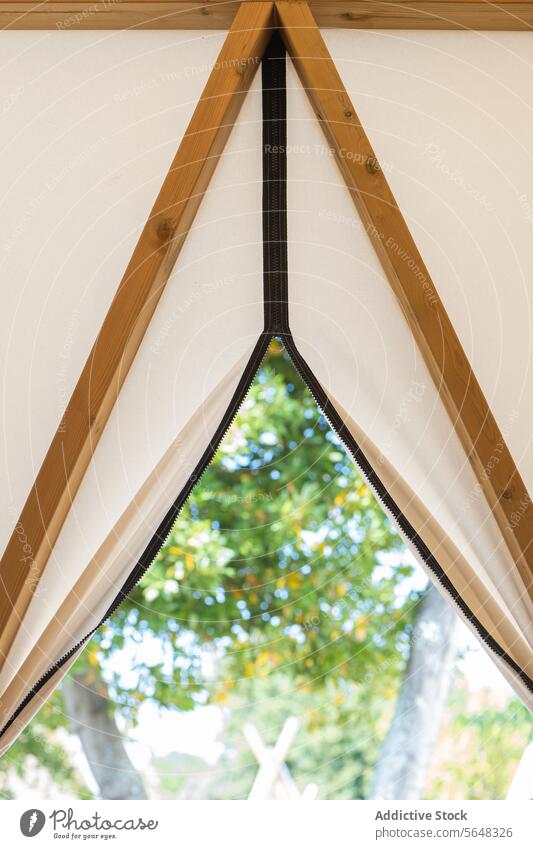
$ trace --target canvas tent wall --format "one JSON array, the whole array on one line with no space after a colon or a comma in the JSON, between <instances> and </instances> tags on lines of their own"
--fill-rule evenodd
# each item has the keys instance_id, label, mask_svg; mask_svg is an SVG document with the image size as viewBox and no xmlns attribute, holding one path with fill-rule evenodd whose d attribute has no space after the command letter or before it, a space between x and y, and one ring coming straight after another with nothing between
<instances>
[{"instance_id":1,"label":"canvas tent wall","mask_svg":"<svg viewBox=\"0 0 533 849\"><path fill-rule=\"evenodd\" d=\"M198 466L264 352L263 205L264 152L261 74L256 72L273 29L280 26L292 55L311 28L300 23L291 42L287 4L249 3L245 23L236 24L229 49L225 30L78 32L72 26L45 32L2 31L1 103L5 132L2 158L2 294L3 434L1 508L2 576L2 748L6 749L68 668L68 663L51 675L32 699L27 695L66 652L75 657L78 643L99 622L130 578L172 504L192 487ZM500 431L496 438L482 409L477 430L494 441L485 468L473 467L465 450L461 415L450 417L446 386L428 369L427 352L413 333L375 250L376 235L358 215L335 158L335 127L325 138L317 118L316 85L287 58L286 119L288 310L293 349L331 420L360 448L401 519L428 574L451 601L450 585L466 618L515 689L530 707L533 670L530 581L531 505L511 480L499 493L508 530L485 492L503 469L506 446L527 491L533 492L531 322L533 167L528 143L533 103L532 33L521 32L324 29L322 34L351 100L341 102L349 130L358 114L381 168L373 170L351 145L344 150L345 166L388 181L427 267L436 299L446 309ZM106 378L107 349L89 372L86 401L105 395L104 412L89 418L83 462L66 478L71 433L77 437L93 407L64 411L77 383L137 243L147 232L152 241L137 263L144 283L158 257L158 282L139 307L136 286L125 308L138 311L123 341L116 333L116 368L103 394L97 367ZM179 202L185 211L177 239L168 209L144 226L183 136L192 153L170 175L197 175ZM53 486L42 487L32 513L24 504L55 435L60 452L52 457L66 484L62 502ZM403 268L416 276L411 254L399 238L388 245ZM199 170L204 140L212 133L204 159L217 167ZM520 557L509 543L509 534L526 540ZM476 393L472 384L465 393L465 410ZM198 128L198 107L209 120ZM47 503L60 504L50 521ZM450 370L463 367L459 352Z\"/></svg>"}]
</instances>

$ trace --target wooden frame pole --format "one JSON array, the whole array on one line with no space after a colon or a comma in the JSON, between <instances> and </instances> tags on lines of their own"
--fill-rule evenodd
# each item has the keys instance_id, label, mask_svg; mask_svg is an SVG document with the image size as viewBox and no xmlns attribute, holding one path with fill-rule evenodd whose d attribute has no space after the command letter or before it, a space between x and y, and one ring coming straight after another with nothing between
<instances>
[{"instance_id":1,"label":"wooden frame pole","mask_svg":"<svg viewBox=\"0 0 533 849\"><path fill-rule=\"evenodd\" d=\"M273 3L245 0L238 6L221 0L187 4L188 9L237 14L0 563L0 664L32 597L35 588L188 232L270 37L270 29L275 22ZM280 0L274 6L290 54L332 149L336 151L339 167L528 592L533 597L533 504L324 43L308 2ZM102 23L100 15L113 10L112 27L128 28L127 10L150 10L156 17L171 7L174 15L183 12L182 25L187 18L182 0L97 1L72 27L93 28ZM474 7L484 15L477 28L522 29L533 3L503 1L497 6L468 0L442 0L449 21L452 7L465 14ZM310 0L320 20L341 10L346 26L359 25L361 8L369 13L368 26L381 26L387 20L392 27L391 9L407 10L407 2L383 3L376 0ZM87 4L60 0L35 4L0 0L0 22L8 7L38 25L16 28L51 28L48 13L75 11ZM409 10L422 13L418 0L409 3ZM504 22L500 12L513 20L513 26L499 26Z\"/></svg>"},{"instance_id":2,"label":"wooden frame pole","mask_svg":"<svg viewBox=\"0 0 533 849\"><path fill-rule=\"evenodd\" d=\"M269 2L246 2L239 7L232 25L120 284L56 433L0 562L0 666L3 661L29 603L123 383L178 256L268 42L273 18L273 4Z\"/></svg>"},{"instance_id":3,"label":"wooden frame pole","mask_svg":"<svg viewBox=\"0 0 533 849\"><path fill-rule=\"evenodd\" d=\"M407 226L318 28L308 3L297 0L279 0L276 4L276 12L286 46L328 142L335 153L337 162L351 196L402 309L433 380L527 589L533 599L533 503L476 378L435 286Z\"/></svg>"},{"instance_id":4,"label":"wooden frame pole","mask_svg":"<svg viewBox=\"0 0 533 849\"><path fill-rule=\"evenodd\" d=\"M71 31L69 30L162 29L188 30L229 29L239 6L239 0L41 0L0 0L0 29ZM496 3L489 0L309 0L314 17L320 27L379 29L451 30L456 29L491 30L529 30L533 28L533 0L500 0Z\"/></svg>"}]
</instances>

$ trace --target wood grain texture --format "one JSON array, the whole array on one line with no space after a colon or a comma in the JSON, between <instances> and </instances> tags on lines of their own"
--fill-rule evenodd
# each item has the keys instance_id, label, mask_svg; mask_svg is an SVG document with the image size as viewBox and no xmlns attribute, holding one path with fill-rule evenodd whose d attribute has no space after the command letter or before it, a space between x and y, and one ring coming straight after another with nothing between
<instances>
[{"instance_id":1,"label":"wood grain texture","mask_svg":"<svg viewBox=\"0 0 533 849\"><path fill-rule=\"evenodd\" d=\"M53 440L0 563L0 662L3 660L40 577L98 441L182 246L268 42L274 7L269 2L244 3L239 9L132 256L65 413L63 420ZM21 539L29 547L22 551Z\"/></svg>"},{"instance_id":2,"label":"wood grain texture","mask_svg":"<svg viewBox=\"0 0 533 849\"><path fill-rule=\"evenodd\" d=\"M47 0L39 3L26 0L0 0L0 27L9 29L106 30L135 28L146 29L229 29L239 5L238 0L123 0ZM380 0L310 0L314 17L320 27L375 29L459 29L494 30L529 30L533 28L533 0L499 0L497 4L483 0L397 0L391 3Z\"/></svg>"},{"instance_id":3,"label":"wood grain texture","mask_svg":"<svg viewBox=\"0 0 533 849\"><path fill-rule=\"evenodd\" d=\"M461 29L484 30L531 30L533 26L533 3L523 2L500 2L496 4L479 0L399 0L395 2L382 2L382 0L309 0L313 15L320 28L447 30Z\"/></svg>"},{"instance_id":4,"label":"wood grain texture","mask_svg":"<svg viewBox=\"0 0 533 849\"><path fill-rule=\"evenodd\" d=\"M476 475L529 594L533 597L533 506L528 492L474 374L456 333L384 175L377 163L377 159L307 4L303 2L280 0L276 5L276 12L287 48L330 146L335 151L337 162L355 205L407 320L433 380Z\"/></svg>"}]
</instances>

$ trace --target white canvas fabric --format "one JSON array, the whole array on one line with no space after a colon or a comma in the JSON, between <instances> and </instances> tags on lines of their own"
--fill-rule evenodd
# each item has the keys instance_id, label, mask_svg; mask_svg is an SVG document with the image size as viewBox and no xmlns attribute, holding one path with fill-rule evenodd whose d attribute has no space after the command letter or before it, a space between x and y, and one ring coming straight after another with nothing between
<instances>
[{"instance_id":1,"label":"white canvas fabric","mask_svg":"<svg viewBox=\"0 0 533 849\"><path fill-rule=\"evenodd\" d=\"M7 716L12 716L33 686L60 659L81 643L85 645L96 626L103 618L157 530L162 517L186 484L225 413L248 359L246 354L207 398L176 438L99 548L83 569L75 582L66 588L63 579L55 577L63 586L61 603L56 602L54 607L41 605L42 590L35 595L35 610L29 612L18 633L2 672L2 706ZM51 692L79 655L77 651L53 677L54 687L46 686L19 716L0 740L0 752L6 750ZM60 559L55 551L55 563Z\"/></svg>"},{"instance_id":2,"label":"white canvas fabric","mask_svg":"<svg viewBox=\"0 0 533 849\"><path fill-rule=\"evenodd\" d=\"M224 33L174 32L64 33L4 33L0 89L6 144L0 163L4 191L0 207L0 261L6 285L0 294L3 448L0 460L0 544L6 544L224 38ZM208 445L235 392L263 327L262 238L261 92L258 74L114 409L0 675L2 717L8 718L41 675L97 625ZM533 491L530 414L533 393L531 300L533 179L529 147L533 84L530 34L359 32L344 29L323 34L526 484ZM297 348L409 522L425 541L475 616L519 667L533 678L533 607L345 187L295 73L288 60L288 202L289 318ZM533 707L533 697L515 671L490 653L524 702ZM40 705L40 698L26 708L0 743L4 751Z\"/></svg>"},{"instance_id":3,"label":"white canvas fabric","mask_svg":"<svg viewBox=\"0 0 533 849\"><path fill-rule=\"evenodd\" d=\"M504 163L521 156L526 170L524 103L519 97L510 109L505 84L511 85L515 62L522 68L530 41L499 36L487 39L474 32L452 41L452 33L400 34L337 32L325 32L325 39L424 258L525 479L531 489L531 432L526 422L533 395L528 280L531 276L530 227L515 191L524 190L524 180L513 187ZM374 445L374 464L378 473L386 460L394 472L389 484L401 509L409 513L405 484L425 507L416 529L425 538L428 522L439 522L441 542L451 543L476 581L475 615L491 600L509 625L507 649L518 651L523 668L533 671L533 606L362 225L292 66L288 76L289 152L288 175L290 302L291 326L297 346L334 403ZM518 54L496 91L487 85L486 76L496 56L505 55L511 41ZM504 121L516 128L515 133L489 133L485 125ZM529 167L529 193L533 197L533 170ZM512 230L502 211L509 209ZM497 118L500 103L505 114ZM532 697L522 693L530 706Z\"/></svg>"},{"instance_id":4,"label":"white canvas fabric","mask_svg":"<svg viewBox=\"0 0 533 849\"><path fill-rule=\"evenodd\" d=\"M6 43L13 60L12 78L2 79L7 91L18 80L22 94L5 116L6 136L20 134L18 153L15 142L2 164L6 192L2 209L4 275L18 284L2 289L3 429L1 539L4 548L141 230L221 46L225 33L195 33L99 35L86 33L42 35L18 33ZM98 622L211 440L233 394L263 326L261 199L261 93L257 77L130 371L0 675L3 717L9 717L18 700L54 662ZM73 589L89 574L97 588L88 601L77 595L79 610L73 610ZM52 644L47 627L57 632L57 614L66 599L71 620ZM117 538L116 526L129 508L135 516ZM9 688L25 661L27 670L7 699ZM28 176L18 155L27 148ZM165 456L172 457L168 472L161 471Z\"/></svg>"}]
</instances>

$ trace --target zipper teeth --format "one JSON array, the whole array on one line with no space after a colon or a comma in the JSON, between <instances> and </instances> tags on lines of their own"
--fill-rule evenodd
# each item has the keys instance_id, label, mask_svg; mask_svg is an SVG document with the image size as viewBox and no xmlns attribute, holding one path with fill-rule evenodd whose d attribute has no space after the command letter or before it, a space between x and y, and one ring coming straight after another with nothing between
<instances>
[{"instance_id":1,"label":"zipper teeth","mask_svg":"<svg viewBox=\"0 0 533 849\"><path fill-rule=\"evenodd\" d=\"M296 370L312 396L318 408L349 454L377 500L391 517L404 536L413 546L421 558L439 581L452 601L467 618L485 644L509 665L520 678L529 691L533 693L533 682L493 639L461 598L429 550L394 501L331 404L305 361L301 356L290 333L279 336ZM31 700L51 678L107 621L120 607L148 571L166 543L187 500L194 488L199 484L214 458L216 451L233 423L249 394L254 378L264 361L272 335L264 334L259 341L240 382L246 386L233 401L217 432L189 480L147 547L148 559L143 556L113 602L97 625L54 664L36 683L0 731L0 737L5 733Z\"/></svg>"},{"instance_id":2,"label":"zipper teeth","mask_svg":"<svg viewBox=\"0 0 533 849\"><path fill-rule=\"evenodd\" d=\"M0 737L6 732L24 709L50 679L77 653L120 607L151 567L168 540L176 522L191 493L200 482L213 460L217 450L236 418L248 396L253 382L265 359L272 338L271 334L262 334L257 343L225 415L208 447L196 467L152 538L136 566L104 615L95 627L91 630L53 664L38 680L0 730Z\"/></svg>"},{"instance_id":3,"label":"zipper teeth","mask_svg":"<svg viewBox=\"0 0 533 849\"><path fill-rule=\"evenodd\" d=\"M286 215L286 81L285 50L280 35L277 31L271 39L262 69L263 83L263 229L265 268L265 309L266 329L275 332L288 331L287 308L287 238Z\"/></svg>"},{"instance_id":4,"label":"zipper teeth","mask_svg":"<svg viewBox=\"0 0 533 849\"><path fill-rule=\"evenodd\" d=\"M166 543L187 499L210 465L219 446L247 397L254 378L262 364L272 337L272 328L283 329L281 300L286 289L286 204L280 209L280 201L284 192L286 174L282 173L286 159L286 114L285 51L279 32L274 31L262 64L263 86L263 238L264 242L263 259L265 302L265 328L257 343L223 419L209 445L186 484L165 516L141 557L105 614L94 628L79 641L41 676L0 731L0 737L4 734L32 699L63 665L76 654L117 610L147 572ZM271 154L266 152L267 143L275 147ZM285 239L285 254L281 241Z\"/></svg>"},{"instance_id":5,"label":"zipper teeth","mask_svg":"<svg viewBox=\"0 0 533 849\"><path fill-rule=\"evenodd\" d=\"M74 656L118 609L148 571L167 541L186 501L211 464L218 448L248 396L252 383L266 356L270 342L276 335L282 340L293 365L311 394L318 408L351 457L376 498L446 591L452 601L469 621L483 642L510 666L532 694L533 681L499 645L489 634L463 600L429 549L399 508L381 481L298 350L288 326L286 188L286 125L285 52L278 33L274 32L263 67L263 146L270 142L278 145L279 153L271 157L264 152L263 165L264 195L263 199L264 245L265 329L258 341L223 419L193 473L168 512L129 577L98 624L54 664L36 683L0 731L0 737L5 733L32 699L63 665Z\"/></svg>"},{"instance_id":6,"label":"zipper teeth","mask_svg":"<svg viewBox=\"0 0 533 849\"><path fill-rule=\"evenodd\" d=\"M280 336L295 368L306 385L319 409L335 434L342 443L378 501L390 516L405 538L414 548L444 589L454 605L464 614L480 638L496 655L507 663L525 685L529 692L533 693L533 681L491 636L461 597L430 550L402 512L382 482L322 389L308 365L299 352L290 332Z\"/></svg>"}]
</instances>

